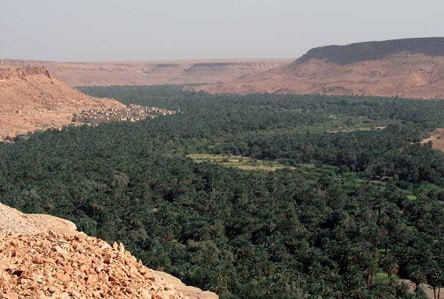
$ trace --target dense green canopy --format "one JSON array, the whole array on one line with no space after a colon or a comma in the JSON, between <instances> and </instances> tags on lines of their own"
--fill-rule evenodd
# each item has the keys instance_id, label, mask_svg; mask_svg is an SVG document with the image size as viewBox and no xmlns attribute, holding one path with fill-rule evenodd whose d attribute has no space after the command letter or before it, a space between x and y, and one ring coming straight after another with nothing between
<instances>
[{"instance_id":1,"label":"dense green canopy","mask_svg":"<svg viewBox=\"0 0 444 299\"><path fill-rule=\"evenodd\" d=\"M148 266L172 273L187 283L217 292L224 298L422 298L420 291L410 295L399 282L398 277L437 286L443 284L444 258L444 158L443 154L419 142L431 130L444 126L444 102L375 98L258 95L240 96L185 92L174 86L81 88L90 94L116 98L122 102L153 106L176 110L178 114L135 123L117 123L52 130L16 138L14 143L0 145L0 201L27 212L47 213L73 220L81 230L109 241L120 241ZM211 163L198 163L186 155L193 153L244 156L259 160L277 161L290 167L273 171L247 171Z\"/></svg>"}]
</instances>

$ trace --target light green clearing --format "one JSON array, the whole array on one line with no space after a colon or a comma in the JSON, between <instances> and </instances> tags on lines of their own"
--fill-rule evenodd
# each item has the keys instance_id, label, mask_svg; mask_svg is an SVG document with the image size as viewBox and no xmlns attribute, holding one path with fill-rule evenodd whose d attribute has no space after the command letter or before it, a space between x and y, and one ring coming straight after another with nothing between
<instances>
[{"instance_id":1,"label":"light green clearing","mask_svg":"<svg viewBox=\"0 0 444 299\"><path fill-rule=\"evenodd\" d=\"M207 162L219 164L226 167L235 167L244 170L259 170L274 171L278 169L288 168L289 169L296 169L293 167L289 167L274 161L270 161L254 159L249 157L239 156L222 155L208 154L191 154L186 156L191 158L197 162Z\"/></svg>"},{"instance_id":2,"label":"light green clearing","mask_svg":"<svg viewBox=\"0 0 444 299\"><path fill-rule=\"evenodd\" d=\"M388 274L384 272L379 272L375 275L374 280L374 282L377 283L383 283L388 281L389 279ZM397 280L399 280L400 279L398 275L394 274L393 276L392 274L392 279Z\"/></svg>"},{"instance_id":3,"label":"light green clearing","mask_svg":"<svg viewBox=\"0 0 444 299\"><path fill-rule=\"evenodd\" d=\"M408 195L405 197L409 200L416 200L417 198L417 196L413 195Z\"/></svg>"}]
</instances>

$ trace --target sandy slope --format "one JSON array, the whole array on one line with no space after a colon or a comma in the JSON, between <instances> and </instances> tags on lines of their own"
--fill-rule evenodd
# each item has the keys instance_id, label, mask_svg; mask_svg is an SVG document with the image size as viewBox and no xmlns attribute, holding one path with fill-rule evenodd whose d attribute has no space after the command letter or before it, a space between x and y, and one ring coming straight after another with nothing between
<instances>
[{"instance_id":1,"label":"sandy slope","mask_svg":"<svg viewBox=\"0 0 444 299\"><path fill-rule=\"evenodd\" d=\"M424 143L432 142L432 147L439 150L444 152L444 128L439 128L437 129L431 133L430 137L426 138L420 142Z\"/></svg>"},{"instance_id":2,"label":"sandy slope","mask_svg":"<svg viewBox=\"0 0 444 299\"><path fill-rule=\"evenodd\" d=\"M399 53L377 60L361 61L343 65L316 59L311 59L303 63L294 63L257 74L243 76L230 81L210 86L203 86L196 89L216 93L238 93L242 94L258 92L308 94L394 96L412 98L444 98L444 56L429 56L422 54Z\"/></svg>"},{"instance_id":3,"label":"sandy slope","mask_svg":"<svg viewBox=\"0 0 444 299\"><path fill-rule=\"evenodd\" d=\"M51 77L45 68L39 67L16 68L14 67L0 67L0 140L9 135L11 137L29 132L50 128L59 128L72 123L73 113L78 113L84 110L104 110L114 108L124 108L124 105L114 100L108 99L98 99L90 97L75 90L63 83Z\"/></svg>"}]
</instances>

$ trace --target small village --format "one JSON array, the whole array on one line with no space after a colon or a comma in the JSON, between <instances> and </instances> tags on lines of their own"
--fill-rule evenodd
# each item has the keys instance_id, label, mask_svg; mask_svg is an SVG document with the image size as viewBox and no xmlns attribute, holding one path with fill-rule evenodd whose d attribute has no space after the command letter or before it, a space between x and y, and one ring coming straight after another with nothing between
<instances>
[{"instance_id":1,"label":"small village","mask_svg":"<svg viewBox=\"0 0 444 299\"><path fill-rule=\"evenodd\" d=\"M175 111L168 110L155 107L147 107L131 104L125 108L118 107L114 107L110 109L104 110L90 109L92 110L86 110L79 113L75 113L73 116L72 122L76 123L95 124L111 122L123 122L125 121L134 122L146 119L147 118L153 118L157 116L162 115L162 116L175 114Z\"/></svg>"}]
</instances>

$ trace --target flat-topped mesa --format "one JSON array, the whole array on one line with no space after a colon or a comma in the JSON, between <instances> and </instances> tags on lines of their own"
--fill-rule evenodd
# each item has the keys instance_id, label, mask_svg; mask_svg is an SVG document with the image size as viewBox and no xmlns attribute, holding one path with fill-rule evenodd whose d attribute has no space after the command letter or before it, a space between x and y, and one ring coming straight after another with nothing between
<instances>
[{"instance_id":1,"label":"flat-topped mesa","mask_svg":"<svg viewBox=\"0 0 444 299\"><path fill-rule=\"evenodd\" d=\"M293 63L297 65L307 62L312 59L323 60L327 62L343 65L362 61L383 59L383 58L400 53L423 54L429 56L444 56L444 37L431 37L429 38L417 38L401 39L381 41L375 41L355 43L344 45L334 45L319 47L311 49L304 55Z\"/></svg>"},{"instance_id":2,"label":"flat-topped mesa","mask_svg":"<svg viewBox=\"0 0 444 299\"><path fill-rule=\"evenodd\" d=\"M379 41L363 42L340 46L336 45L320 47L309 50L305 55L287 65L270 69L264 72L245 75L232 80L211 85L191 87L195 90L201 90L213 93L237 93L241 94L256 93L301 94L380 96L425 99L444 99L444 37L431 37L429 38L415 38Z\"/></svg>"},{"instance_id":3,"label":"flat-topped mesa","mask_svg":"<svg viewBox=\"0 0 444 299\"><path fill-rule=\"evenodd\" d=\"M0 66L0 80L5 80L17 78L20 79L25 79L26 77L42 75L48 78L51 78L49 73L47 69L45 67L41 66L24 66L10 67L6 67Z\"/></svg>"}]
</instances>

